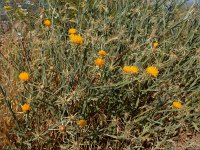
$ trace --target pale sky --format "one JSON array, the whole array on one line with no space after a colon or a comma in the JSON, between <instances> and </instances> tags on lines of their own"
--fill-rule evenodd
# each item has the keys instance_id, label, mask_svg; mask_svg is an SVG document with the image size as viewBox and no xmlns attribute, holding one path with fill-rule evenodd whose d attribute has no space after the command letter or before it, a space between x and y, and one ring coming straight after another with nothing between
<instances>
[{"instance_id":1,"label":"pale sky","mask_svg":"<svg viewBox=\"0 0 200 150\"><path fill-rule=\"evenodd\" d=\"M187 4L188 3L192 3L196 1L194 0L188 0ZM200 2L200 0L195 0L198 2Z\"/></svg>"}]
</instances>

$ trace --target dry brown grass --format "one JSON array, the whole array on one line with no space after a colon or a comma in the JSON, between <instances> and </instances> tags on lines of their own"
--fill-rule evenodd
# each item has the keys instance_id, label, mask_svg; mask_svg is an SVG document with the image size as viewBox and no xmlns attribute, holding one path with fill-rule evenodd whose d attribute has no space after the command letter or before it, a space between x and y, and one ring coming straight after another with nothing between
<instances>
[{"instance_id":1,"label":"dry brown grass","mask_svg":"<svg viewBox=\"0 0 200 150\"><path fill-rule=\"evenodd\" d=\"M200 150L200 134L198 133L191 133L190 131L186 131L182 133L181 133L174 138L174 150Z\"/></svg>"}]
</instances>

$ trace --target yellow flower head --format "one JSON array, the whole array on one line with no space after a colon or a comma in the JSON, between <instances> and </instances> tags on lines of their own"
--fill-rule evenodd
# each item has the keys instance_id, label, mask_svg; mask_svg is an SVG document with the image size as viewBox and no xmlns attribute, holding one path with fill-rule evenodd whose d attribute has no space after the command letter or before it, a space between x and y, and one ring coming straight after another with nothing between
<instances>
[{"instance_id":1,"label":"yellow flower head","mask_svg":"<svg viewBox=\"0 0 200 150\"><path fill-rule=\"evenodd\" d=\"M158 46L158 42L154 42L153 45L154 48L157 48Z\"/></svg>"},{"instance_id":2,"label":"yellow flower head","mask_svg":"<svg viewBox=\"0 0 200 150\"><path fill-rule=\"evenodd\" d=\"M70 28L68 31L69 34L76 34L77 32L78 31L74 28Z\"/></svg>"},{"instance_id":3,"label":"yellow flower head","mask_svg":"<svg viewBox=\"0 0 200 150\"><path fill-rule=\"evenodd\" d=\"M134 74L138 74L139 70L137 66L124 66L123 69L124 72L127 73Z\"/></svg>"},{"instance_id":4,"label":"yellow flower head","mask_svg":"<svg viewBox=\"0 0 200 150\"><path fill-rule=\"evenodd\" d=\"M12 9L12 6L6 5L8 6L4 6L4 9Z\"/></svg>"},{"instance_id":5,"label":"yellow flower head","mask_svg":"<svg viewBox=\"0 0 200 150\"><path fill-rule=\"evenodd\" d=\"M77 124L80 125L78 126L82 128L83 127L87 125L87 121L82 119L77 122Z\"/></svg>"},{"instance_id":6,"label":"yellow flower head","mask_svg":"<svg viewBox=\"0 0 200 150\"><path fill-rule=\"evenodd\" d=\"M152 66L150 66L146 68L146 71L150 76L157 77L159 72L157 68L158 67Z\"/></svg>"},{"instance_id":7,"label":"yellow flower head","mask_svg":"<svg viewBox=\"0 0 200 150\"><path fill-rule=\"evenodd\" d=\"M21 107L23 112L27 112L31 110L31 108L29 104L28 103L24 103L26 104L22 105L22 107Z\"/></svg>"},{"instance_id":8,"label":"yellow flower head","mask_svg":"<svg viewBox=\"0 0 200 150\"><path fill-rule=\"evenodd\" d=\"M43 26L50 27L51 25L51 21L47 19L45 19L43 23L45 25Z\"/></svg>"},{"instance_id":9,"label":"yellow flower head","mask_svg":"<svg viewBox=\"0 0 200 150\"><path fill-rule=\"evenodd\" d=\"M133 74L138 74L139 70L137 66L130 66L129 70L130 68L130 73Z\"/></svg>"},{"instance_id":10,"label":"yellow flower head","mask_svg":"<svg viewBox=\"0 0 200 150\"><path fill-rule=\"evenodd\" d=\"M103 66L105 64L105 60L101 58L97 58L95 61L95 64L98 66Z\"/></svg>"},{"instance_id":11,"label":"yellow flower head","mask_svg":"<svg viewBox=\"0 0 200 150\"><path fill-rule=\"evenodd\" d=\"M130 66L125 66L124 65L123 70L125 73L129 73L130 71Z\"/></svg>"},{"instance_id":12,"label":"yellow flower head","mask_svg":"<svg viewBox=\"0 0 200 150\"><path fill-rule=\"evenodd\" d=\"M176 100L175 100L172 105L174 105L172 106L176 109L178 109L182 108L182 103L180 101Z\"/></svg>"},{"instance_id":13,"label":"yellow flower head","mask_svg":"<svg viewBox=\"0 0 200 150\"><path fill-rule=\"evenodd\" d=\"M104 57L106 54L107 53L103 50L101 50L98 52L99 56Z\"/></svg>"},{"instance_id":14,"label":"yellow flower head","mask_svg":"<svg viewBox=\"0 0 200 150\"><path fill-rule=\"evenodd\" d=\"M83 127L87 125L87 120L82 119L77 122L77 124L80 125L78 126L82 128Z\"/></svg>"},{"instance_id":15,"label":"yellow flower head","mask_svg":"<svg viewBox=\"0 0 200 150\"><path fill-rule=\"evenodd\" d=\"M22 81L28 81L30 77L28 73L26 72L21 72L19 75L19 79Z\"/></svg>"},{"instance_id":16,"label":"yellow flower head","mask_svg":"<svg viewBox=\"0 0 200 150\"><path fill-rule=\"evenodd\" d=\"M70 34L70 36L69 37L71 42L77 44L83 44L83 39L80 35Z\"/></svg>"}]
</instances>

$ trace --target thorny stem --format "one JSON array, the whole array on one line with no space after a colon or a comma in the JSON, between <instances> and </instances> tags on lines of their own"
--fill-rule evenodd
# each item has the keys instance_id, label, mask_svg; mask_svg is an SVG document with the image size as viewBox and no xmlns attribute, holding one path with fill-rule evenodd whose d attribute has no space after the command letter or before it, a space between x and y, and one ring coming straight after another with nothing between
<instances>
[{"instance_id":1,"label":"thorny stem","mask_svg":"<svg viewBox=\"0 0 200 150\"><path fill-rule=\"evenodd\" d=\"M11 103L7 100L7 96L5 91L2 86L3 85L0 85L0 89L2 94L4 97L4 101L10 112L12 116L15 121L16 125L19 130L21 130L16 116L15 115L15 114L12 109L11 107Z\"/></svg>"},{"instance_id":2,"label":"thorny stem","mask_svg":"<svg viewBox=\"0 0 200 150\"><path fill-rule=\"evenodd\" d=\"M19 69L15 66L12 64L13 63L9 61L4 55L5 54L2 54L1 50L0 52L0 56L1 54L3 58L13 67L17 70L19 71Z\"/></svg>"}]
</instances>

